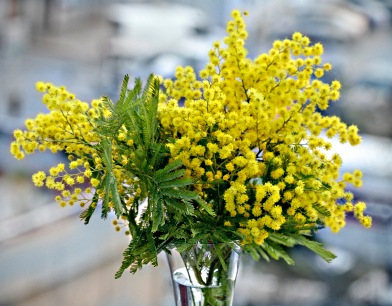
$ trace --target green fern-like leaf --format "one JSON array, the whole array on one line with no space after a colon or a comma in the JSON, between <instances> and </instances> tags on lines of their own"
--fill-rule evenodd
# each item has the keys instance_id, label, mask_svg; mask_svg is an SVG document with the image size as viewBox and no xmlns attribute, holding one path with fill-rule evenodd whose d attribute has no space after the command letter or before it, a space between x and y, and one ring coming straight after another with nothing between
<instances>
[{"instance_id":1,"label":"green fern-like leaf","mask_svg":"<svg viewBox=\"0 0 392 306\"><path fill-rule=\"evenodd\" d=\"M208 229L199 222L206 215L211 218L210 224L214 225L216 221L215 214L211 207L199 197L199 193L191 190L193 182L191 178L184 178L185 171L180 159L169 162L170 155L166 144L158 141L161 132L158 128L158 120L159 82L154 76L150 76L144 87L140 79L136 79L133 88L128 89L129 77L125 75L118 100L115 104L108 98L103 99L104 106L111 112L111 116L105 117L102 113L96 122L96 131L102 141L95 146L104 166L104 170L99 173L100 184L97 188L102 196L102 218L106 218L109 212L113 208L117 217L124 217L128 219L129 229L132 234L132 241L124 252L123 262L119 270L116 274L117 279L128 268L133 274L146 263L157 264L157 254L173 243L179 243L188 246L198 241L206 241L211 237L212 227ZM133 203L140 203L147 200L147 207L141 214L136 204L130 208L125 206L119 192L123 190L123 182L118 182L114 173L119 165L129 178L137 178L137 183L126 191L132 194L136 189L140 190L135 198ZM215 233L224 241L228 241L235 236L232 232L216 229ZM129 131L127 137L131 138L132 144L119 139L119 133L125 130ZM94 210L92 205L81 215L87 223ZM129 160L124 167L121 158L124 154Z\"/></svg>"},{"instance_id":2,"label":"green fern-like leaf","mask_svg":"<svg viewBox=\"0 0 392 306\"><path fill-rule=\"evenodd\" d=\"M193 214L194 210L194 208L192 204L190 202L186 201L179 200L168 197L165 197L164 199L165 203L168 208L172 208L181 213L190 215Z\"/></svg>"},{"instance_id":3,"label":"green fern-like leaf","mask_svg":"<svg viewBox=\"0 0 392 306\"><path fill-rule=\"evenodd\" d=\"M331 214L329 210L321 205L316 203L312 205L314 209L315 209L321 214L328 217L332 215Z\"/></svg>"},{"instance_id":4,"label":"green fern-like leaf","mask_svg":"<svg viewBox=\"0 0 392 306\"><path fill-rule=\"evenodd\" d=\"M161 197L157 193L153 192L154 193L151 193L148 199L149 210L152 215L152 232L156 232L158 229L158 227L164 223L164 215L163 202Z\"/></svg>"},{"instance_id":5,"label":"green fern-like leaf","mask_svg":"<svg viewBox=\"0 0 392 306\"><path fill-rule=\"evenodd\" d=\"M193 180L190 178L182 178L180 179L179 179L163 182L158 185L159 190L160 189L175 188L179 188L188 186L192 184L193 184Z\"/></svg>"},{"instance_id":6,"label":"green fern-like leaf","mask_svg":"<svg viewBox=\"0 0 392 306\"><path fill-rule=\"evenodd\" d=\"M161 173L159 174L155 173L154 178L154 179L158 184L170 181L183 177L184 173L185 175L185 170L181 169L181 170L174 171L167 173Z\"/></svg>"},{"instance_id":7,"label":"green fern-like leaf","mask_svg":"<svg viewBox=\"0 0 392 306\"><path fill-rule=\"evenodd\" d=\"M306 247L318 255L322 258L327 262L330 263L335 257L336 259L336 255L329 251L324 248L323 244L316 241L310 240L305 237L301 235L291 235L296 241L297 245L298 244Z\"/></svg>"},{"instance_id":8,"label":"green fern-like leaf","mask_svg":"<svg viewBox=\"0 0 392 306\"><path fill-rule=\"evenodd\" d=\"M102 217L106 217L107 213L109 209L109 202L113 202L116 216L120 217L124 212L118 192L117 184L116 179L113 173L112 154L112 148L108 139L102 139L102 148L103 150L102 159L106 168L105 177L103 183L105 192L104 196L103 203Z\"/></svg>"},{"instance_id":9,"label":"green fern-like leaf","mask_svg":"<svg viewBox=\"0 0 392 306\"><path fill-rule=\"evenodd\" d=\"M295 244L296 240L293 238L280 233L269 233L269 234L268 238L276 243L283 245L287 247L293 247Z\"/></svg>"},{"instance_id":10,"label":"green fern-like leaf","mask_svg":"<svg viewBox=\"0 0 392 306\"><path fill-rule=\"evenodd\" d=\"M134 237L123 254L123 260L121 265L119 269L115 275L115 279L120 278L124 271L129 268L131 273L135 273L144 265L150 263L154 266L158 265L157 254L158 254L152 235L152 233L147 229L137 237Z\"/></svg>"},{"instance_id":11,"label":"green fern-like leaf","mask_svg":"<svg viewBox=\"0 0 392 306\"><path fill-rule=\"evenodd\" d=\"M179 159L176 160L170 163L163 168L156 171L154 177L154 179L158 182L162 182L176 178L181 177L184 173L185 172L180 172L183 174L177 174L180 176L172 177L168 176L171 172L177 169L182 166L182 161Z\"/></svg>"},{"instance_id":12,"label":"green fern-like leaf","mask_svg":"<svg viewBox=\"0 0 392 306\"><path fill-rule=\"evenodd\" d=\"M211 216L216 216L216 214L214 210L202 199L200 198L196 198L195 200L207 213Z\"/></svg>"},{"instance_id":13,"label":"green fern-like leaf","mask_svg":"<svg viewBox=\"0 0 392 306\"><path fill-rule=\"evenodd\" d=\"M270 257L276 260L280 259L281 258L285 260L287 264L292 265L294 265L294 261L293 260L281 246L271 241L267 241L269 242L264 242L261 247L263 248Z\"/></svg>"},{"instance_id":14,"label":"green fern-like leaf","mask_svg":"<svg viewBox=\"0 0 392 306\"><path fill-rule=\"evenodd\" d=\"M91 218L95 211L95 205L88 205L90 206L79 215L80 219L84 221L84 224L88 224Z\"/></svg>"},{"instance_id":15,"label":"green fern-like leaf","mask_svg":"<svg viewBox=\"0 0 392 306\"><path fill-rule=\"evenodd\" d=\"M186 200L194 200L198 199L199 195L197 192L185 190L171 189L162 189L161 192L165 196L179 199Z\"/></svg>"}]
</instances>

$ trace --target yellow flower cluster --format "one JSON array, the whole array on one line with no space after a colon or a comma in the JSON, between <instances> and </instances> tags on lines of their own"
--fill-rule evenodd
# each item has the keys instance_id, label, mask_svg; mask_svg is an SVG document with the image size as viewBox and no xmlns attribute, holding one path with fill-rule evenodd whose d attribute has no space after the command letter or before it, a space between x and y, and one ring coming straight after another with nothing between
<instances>
[{"instance_id":1,"label":"yellow flower cluster","mask_svg":"<svg viewBox=\"0 0 392 306\"><path fill-rule=\"evenodd\" d=\"M54 153L62 151L68 155L69 162L67 166L62 163L50 168L47 175L44 171L39 171L33 175L32 179L35 186L56 190L59 194L54 198L62 207L78 203L82 208L91 204L94 208L96 204L92 197L95 191L100 200L104 198L104 189L100 187L107 170L101 157L100 150L96 145L102 141L101 137L96 131L99 126L99 118L110 118L112 115L101 99L94 100L89 104L76 99L74 94L68 92L64 86L57 87L50 83L36 82L36 89L43 94L42 102L47 105L50 112L46 114L38 114L35 119L26 119L26 131L14 130L15 141L11 142L10 151L18 159L23 159L26 154L32 154L37 150L41 151L49 150ZM134 200L140 193L138 181L128 176L125 167L129 162L134 150L133 145L132 133L122 126L116 136L112 151L112 161L115 165L113 172L116 181L121 183L117 184L118 192L127 208L134 204ZM126 218L120 218L114 225L117 230L127 225ZM117 149L120 145L128 148L129 154L123 154ZM109 202L109 210L113 208ZM124 232L129 236L129 231Z\"/></svg>"},{"instance_id":2,"label":"yellow flower cluster","mask_svg":"<svg viewBox=\"0 0 392 306\"><path fill-rule=\"evenodd\" d=\"M96 157L96 152L92 144L99 141L95 132L92 120L101 115L109 117L110 113L102 105L100 100L93 101L92 106L75 98L74 94L70 93L63 87L57 87L49 83L37 82L36 86L37 90L43 93L42 101L51 112L44 114L38 114L35 119L26 119L26 131L14 130L15 141L11 144L11 152L16 158L21 159L27 154L32 154L37 150L42 151L49 150L54 153L62 151L68 154L69 163L68 167L61 163L51 168L47 176L42 170L32 176L33 182L37 187L45 186L50 189L59 191L61 195L55 197L61 206L72 205L78 201L83 207L92 191L90 187L81 189L87 182L96 187L100 182L93 177L93 173L100 170L102 164L97 160L93 169L87 157Z\"/></svg>"},{"instance_id":3,"label":"yellow flower cluster","mask_svg":"<svg viewBox=\"0 0 392 306\"><path fill-rule=\"evenodd\" d=\"M241 13L235 9L232 14L233 20L228 23L224 46L216 41L209 53L209 63L199 73L200 80L192 67L177 67L174 80L168 79L163 81L165 92L160 94L159 119L166 134L174 139L168 146L173 159L180 159L187 170L187 176L192 177L197 183L194 187L206 201L215 208L219 218L223 218L225 225L233 227L245 237L244 242L262 244L271 232L295 226L304 227L323 223L335 233L345 225L346 212L352 212L365 227L371 226L371 218L363 216L363 204L352 205L352 194L345 191L346 184L350 183L357 187L361 186L361 175L359 171L347 173L340 179L341 158L336 153L330 157L326 154L332 144L326 139L337 136L342 143L359 144L361 139L355 126L348 126L335 116L326 117L317 111L327 109L330 101L339 100L341 84L337 81L326 83L319 79L333 67L328 63L322 64L323 46L319 43L311 44L309 39L300 33L294 33L291 39L276 40L269 52L261 54L253 60L248 58L245 42L248 35ZM339 206L339 200L347 203Z\"/></svg>"},{"instance_id":4,"label":"yellow flower cluster","mask_svg":"<svg viewBox=\"0 0 392 306\"><path fill-rule=\"evenodd\" d=\"M290 39L276 40L269 51L252 59L248 58L245 43L248 33L241 13L235 9L227 26L228 35L222 43L216 41L209 53L209 61L197 76L192 67L177 67L174 79L161 80L165 91L160 91L158 111L159 134L156 141L167 146L171 161L181 159L186 175L195 183L188 188L198 192L217 216L216 222L229 232L236 231L243 237L243 243L262 245L271 233L298 232L326 225L335 233L345 226L346 213L352 213L364 227L371 227L371 218L364 215L365 203L354 203L353 194L346 191L347 183L359 188L362 183L362 174L358 169L352 173L340 173L342 161L338 154L328 154L332 146L328 139L338 137L341 143L359 144L361 140L356 126L348 126L335 116L324 116L318 111L327 109L330 102L339 100L341 85L337 80L327 84L320 79L332 68L331 64L322 62L323 46L319 43L311 44L309 38L295 32ZM11 153L19 159L36 151L66 152L70 163L53 166L47 173L40 171L33 175L33 184L58 191L57 201L63 206L79 203L83 206L90 202L94 207L98 200L110 197L105 191L105 178L113 181L123 209L134 219L138 210L132 209L139 200L148 196L149 192L138 180L134 156L141 152L134 143L137 139L130 125L117 125L107 139L101 125L118 119L109 109L104 99L92 100L91 105L77 99L63 87L57 87L49 83L37 82L37 90L43 93L42 101L51 112L26 120L26 131L16 130L14 134L15 140L11 145ZM127 221L125 214L113 223L118 231ZM199 211L203 216L207 206L200 205ZM95 200L91 199L92 188L96 190ZM111 210L114 204L110 202L107 209Z\"/></svg>"}]
</instances>

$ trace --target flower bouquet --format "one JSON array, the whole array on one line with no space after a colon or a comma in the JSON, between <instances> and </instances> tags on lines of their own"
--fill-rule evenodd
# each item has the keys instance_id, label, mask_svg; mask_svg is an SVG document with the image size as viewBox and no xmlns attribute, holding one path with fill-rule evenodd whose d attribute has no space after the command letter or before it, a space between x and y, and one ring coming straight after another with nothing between
<instances>
[{"instance_id":1,"label":"flower bouquet","mask_svg":"<svg viewBox=\"0 0 392 306\"><path fill-rule=\"evenodd\" d=\"M365 202L354 203L353 194L345 190L347 184L361 186L361 170L340 174L342 160L337 153L327 154L332 147L329 138L338 137L341 143L356 145L362 142L356 126L348 126L335 116L324 116L320 111L328 109L329 102L339 100L340 81L322 82L322 76L332 68L330 63L322 63L323 46L319 43L311 44L309 38L297 32L289 39L275 41L271 49L253 59L248 58L245 43L247 33L242 13L234 9L223 43L215 42L209 52L209 62L197 75L192 67L177 67L174 79L165 79L151 75L144 86L139 78L129 89L129 77L125 76L118 101L114 103L107 96L88 103L79 100L64 88L41 82L36 84L50 112L26 120L26 131L16 130L10 152L19 159L36 151L66 152L70 164L53 166L47 173L40 171L32 176L34 184L58 191L56 201L62 206L78 204L84 208L80 217L86 224L97 210L105 220L112 211L117 216L113 222L118 231L124 230L131 238L116 279L128 268L133 274L145 264L157 265L157 255L163 251L169 253L174 248L185 254L198 244L215 245L216 260L207 260L212 272L228 270L225 247L234 243L256 259L282 258L289 264L294 264L286 249L298 245L305 246L329 262L335 257L314 239L314 234L325 226L337 233L345 224L346 215L352 213L364 227L371 227L371 217L364 216ZM198 268L201 263L196 259L192 272L202 286L209 286L216 277L201 277L206 270Z\"/></svg>"}]
</instances>

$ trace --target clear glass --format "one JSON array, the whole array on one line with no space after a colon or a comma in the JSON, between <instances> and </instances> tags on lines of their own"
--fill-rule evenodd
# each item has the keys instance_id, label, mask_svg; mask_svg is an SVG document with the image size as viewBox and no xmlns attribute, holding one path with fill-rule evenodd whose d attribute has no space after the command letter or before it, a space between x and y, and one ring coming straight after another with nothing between
<instances>
[{"instance_id":1,"label":"clear glass","mask_svg":"<svg viewBox=\"0 0 392 306\"><path fill-rule=\"evenodd\" d=\"M174 271L173 276L175 291L176 305L181 306L231 306L233 302L235 284L239 267L241 248L235 244L210 244L196 244L190 249L180 253L185 266Z\"/></svg>"}]
</instances>

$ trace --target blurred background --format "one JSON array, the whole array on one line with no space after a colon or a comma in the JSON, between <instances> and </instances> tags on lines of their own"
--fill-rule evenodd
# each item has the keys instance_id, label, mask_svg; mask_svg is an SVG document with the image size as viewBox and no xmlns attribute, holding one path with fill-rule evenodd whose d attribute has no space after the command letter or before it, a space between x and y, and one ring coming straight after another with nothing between
<instances>
[{"instance_id":1,"label":"blurred background","mask_svg":"<svg viewBox=\"0 0 392 306\"><path fill-rule=\"evenodd\" d=\"M337 114L348 123L358 124L364 143L354 151L348 147L336 144L344 162L344 172L360 167L364 173L364 186L355 193L355 198L368 202L368 213L373 216L374 224L372 230L365 230L351 220L337 236L325 229L317 237L339 256L332 264L326 264L302 248L291 250L297 265L290 267L281 262L255 262L243 255L235 296L235 306L263 306L392 305L392 61L391 0L241 0L125 1L95 0L0 0L0 188L1 202L0 227L0 306L38 306L55 305L112 306L133 305L137 306L174 305L168 267L165 256L161 257L158 268L146 267L135 275L125 273L121 279L114 281L114 274L119 266L127 243L126 237L116 233L111 223L94 217L88 227L78 220L79 208L61 209L53 200L53 194L33 187L30 177L35 171L47 169L64 160L65 156L44 153L26 158L23 162L14 160L8 152L14 128L23 128L24 119L45 111L35 90L35 81L44 81L65 86L80 99L87 101L107 94L115 101L123 74L145 78L152 72L171 78L177 65L192 65L198 70L206 63L208 50L213 41L223 38L231 10L237 8L251 12L246 20L250 34L247 45L250 58L268 50L273 40L290 36L296 30L308 35L313 42L323 42L325 51L324 60L332 63L334 69L325 77L325 81L339 79L343 85L342 98L328 109L328 115Z\"/></svg>"}]
</instances>

